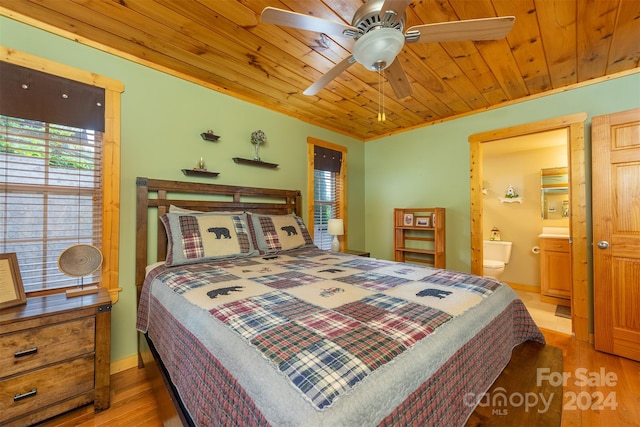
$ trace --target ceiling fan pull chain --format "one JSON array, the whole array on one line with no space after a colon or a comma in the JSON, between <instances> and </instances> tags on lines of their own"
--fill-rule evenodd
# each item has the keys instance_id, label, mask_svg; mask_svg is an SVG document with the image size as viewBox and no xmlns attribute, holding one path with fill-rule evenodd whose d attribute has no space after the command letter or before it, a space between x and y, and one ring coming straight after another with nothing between
<instances>
[{"instance_id":1,"label":"ceiling fan pull chain","mask_svg":"<svg viewBox=\"0 0 640 427\"><path fill-rule=\"evenodd\" d=\"M380 78L381 82L380 83L382 90L382 122L385 122L386 120L385 109L385 104L384 85L384 77L381 69L380 71Z\"/></svg>"},{"instance_id":2,"label":"ceiling fan pull chain","mask_svg":"<svg viewBox=\"0 0 640 427\"><path fill-rule=\"evenodd\" d=\"M382 110L381 103L382 105L381 89L380 85L381 81L381 71L382 70L378 69L378 122L382 122Z\"/></svg>"},{"instance_id":3,"label":"ceiling fan pull chain","mask_svg":"<svg viewBox=\"0 0 640 427\"><path fill-rule=\"evenodd\" d=\"M382 122L386 121L386 117L384 109L384 91L383 78L382 71L383 71L382 67L378 67L378 83L379 87L378 94L378 122Z\"/></svg>"},{"instance_id":4,"label":"ceiling fan pull chain","mask_svg":"<svg viewBox=\"0 0 640 427\"><path fill-rule=\"evenodd\" d=\"M380 86L378 89L378 111L377 118L380 123L381 120L381 101L380 90ZM380 75L378 71L378 86L380 83Z\"/></svg>"}]
</instances>

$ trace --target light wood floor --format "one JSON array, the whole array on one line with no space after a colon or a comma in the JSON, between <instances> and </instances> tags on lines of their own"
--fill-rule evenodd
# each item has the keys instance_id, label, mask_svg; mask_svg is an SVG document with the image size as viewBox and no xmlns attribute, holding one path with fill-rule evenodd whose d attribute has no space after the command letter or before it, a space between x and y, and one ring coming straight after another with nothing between
<instances>
[{"instance_id":1,"label":"light wood floor","mask_svg":"<svg viewBox=\"0 0 640 427\"><path fill-rule=\"evenodd\" d=\"M640 363L595 351L590 344L577 341L568 335L548 330L543 330L548 344L561 348L564 356L564 372L570 374L564 389L564 404L562 416L562 426L604 426L608 427L629 426L640 426ZM157 405L150 389L150 384L146 379L144 369L140 370L134 368L113 375L111 385L111 406L108 410L95 414L91 405L83 407L48 421L42 426L119 426L128 427L139 426L152 427L161 425L157 412ZM612 374L616 376L615 385L606 386L603 378L595 378L592 373L607 373L612 384ZM496 425L508 425L508 417L495 417ZM599 401L601 394L604 398L611 396L608 400ZM614 409L610 406L614 404L618 406ZM602 408L597 407L600 402Z\"/></svg>"}]
</instances>

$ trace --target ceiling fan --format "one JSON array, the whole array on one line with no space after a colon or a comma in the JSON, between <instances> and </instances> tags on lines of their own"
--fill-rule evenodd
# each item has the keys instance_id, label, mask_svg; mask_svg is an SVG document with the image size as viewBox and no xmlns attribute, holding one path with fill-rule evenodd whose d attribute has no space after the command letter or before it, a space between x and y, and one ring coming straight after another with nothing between
<instances>
[{"instance_id":1,"label":"ceiling fan","mask_svg":"<svg viewBox=\"0 0 640 427\"><path fill-rule=\"evenodd\" d=\"M332 80L356 62L362 64L366 69L382 73L383 69L397 98L403 98L412 94L412 89L400 62L397 58L405 43L416 43L479 40L496 40L504 38L514 25L515 17L509 16L446 22L413 26L404 31L406 10L412 0L367 0L354 14L351 25L335 22L321 18L272 7L265 8L261 15L261 22L329 34L351 37L356 40L352 54L337 64L302 93L306 95L315 95Z\"/></svg>"}]
</instances>

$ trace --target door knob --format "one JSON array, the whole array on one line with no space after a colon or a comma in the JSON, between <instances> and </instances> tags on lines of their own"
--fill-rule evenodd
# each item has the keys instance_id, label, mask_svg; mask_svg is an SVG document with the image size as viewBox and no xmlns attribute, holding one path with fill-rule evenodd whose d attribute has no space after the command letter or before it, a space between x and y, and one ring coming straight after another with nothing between
<instances>
[{"instance_id":1,"label":"door knob","mask_svg":"<svg viewBox=\"0 0 640 427\"><path fill-rule=\"evenodd\" d=\"M609 242L603 240L597 243L598 248L602 249L606 249L610 247Z\"/></svg>"}]
</instances>

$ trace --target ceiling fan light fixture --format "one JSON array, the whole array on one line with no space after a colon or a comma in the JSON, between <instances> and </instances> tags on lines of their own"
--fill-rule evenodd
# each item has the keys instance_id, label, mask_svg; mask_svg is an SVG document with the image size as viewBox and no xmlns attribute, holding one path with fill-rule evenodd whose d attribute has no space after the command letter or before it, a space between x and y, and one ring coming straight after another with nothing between
<instances>
[{"instance_id":1,"label":"ceiling fan light fixture","mask_svg":"<svg viewBox=\"0 0 640 427\"><path fill-rule=\"evenodd\" d=\"M352 54L356 61L361 64L366 68L373 71L379 71L384 69L391 65L403 47L405 39L403 34L396 29L390 28L378 28L365 34L357 40L353 48Z\"/></svg>"}]
</instances>

